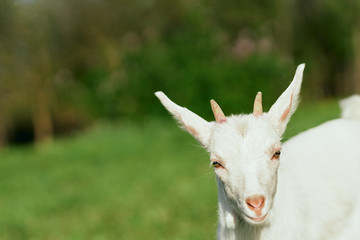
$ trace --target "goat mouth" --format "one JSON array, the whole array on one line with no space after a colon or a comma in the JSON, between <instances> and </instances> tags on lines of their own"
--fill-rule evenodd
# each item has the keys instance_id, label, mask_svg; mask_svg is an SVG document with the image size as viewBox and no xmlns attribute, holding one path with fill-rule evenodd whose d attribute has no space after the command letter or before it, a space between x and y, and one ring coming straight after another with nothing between
<instances>
[{"instance_id":1,"label":"goat mouth","mask_svg":"<svg viewBox=\"0 0 360 240\"><path fill-rule=\"evenodd\" d=\"M255 223L261 223L266 219L267 215L267 212L264 216L256 218L251 217L246 215L246 217Z\"/></svg>"}]
</instances>

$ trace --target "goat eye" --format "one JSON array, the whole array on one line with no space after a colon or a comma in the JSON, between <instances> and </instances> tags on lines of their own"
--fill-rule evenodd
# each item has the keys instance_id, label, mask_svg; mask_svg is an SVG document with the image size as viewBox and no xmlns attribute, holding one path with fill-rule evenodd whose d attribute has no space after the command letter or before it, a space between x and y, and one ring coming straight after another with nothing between
<instances>
[{"instance_id":1,"label":"goat eye","mask_svg":"<svg viewBox=\"0 0 360 240\"><path fill-rule=\"evenodd\" d=\"M213 162L212 163L215 169L216 168L223 168L223 167L219 162L215 161Z\"/></svg>"},{"instance_id":2,"label":"goat eye","mask_svg":"<svg viewBox=\"0 0 360 240\"><path fill-rule=\"evenodd\" d=\"M278 151L276 151L273 155L272 159L279 159L281 152L279 149Z\"/></svg>"}]
</instances>

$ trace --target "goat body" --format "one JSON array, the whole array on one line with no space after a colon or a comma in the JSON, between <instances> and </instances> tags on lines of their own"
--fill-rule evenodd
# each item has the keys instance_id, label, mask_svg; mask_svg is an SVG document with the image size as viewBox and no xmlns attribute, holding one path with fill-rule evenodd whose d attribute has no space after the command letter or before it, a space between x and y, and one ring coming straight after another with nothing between
<instances>
[{"instance_id":1,"label":"goat body","mask_svg":"<svg viewBox=\"0 0 360 240\"><path fill-rule=\"evenodd\" d=\"M217 238L223 240L249 239L256 240L307 239L345 240L360 239L360 121L356 120L359 112L358 97L354 97L341 103L345 118L330 121L304 132L281 144L281 137L292 114L295 110L302 80L304 65L300 65L292 82L267 113L262 112L260 92L256 97L253 114L225 117L220 108L212 99L211 105L217 122L208 122L189 110L174 103L161 92L155 93L163 104L183 126L191 134L210 152L210 159L214 166L218 188L218 211L219 219Z\"/></svg>"},{"instance_id":2,"label":"goat body","mask_svg":"<svg viewBox=\"0 0 360 240\"><path fill-rule=\"evenodd\" d=\"M319 126L304 132L294 137L283 144L281 162L278 172L278 184L273 206L266 223L262 225L253 225L240 218L232 218L231 214L226 215L227 211L222 209L231 208L221 188L222 184L219 184L219 215L222 219L218 228L218 239L260 239L273 240L289 239L296 240L327 239L360 239L360 137L360 123L353 120L338 119L327 122Z\"/></svg>"}]
</instances>

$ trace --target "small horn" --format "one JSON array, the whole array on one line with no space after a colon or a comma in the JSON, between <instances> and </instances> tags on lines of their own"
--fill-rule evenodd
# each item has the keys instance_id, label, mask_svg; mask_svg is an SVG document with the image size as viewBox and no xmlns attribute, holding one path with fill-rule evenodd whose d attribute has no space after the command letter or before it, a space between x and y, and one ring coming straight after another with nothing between
<instances>
[{"instance_id":1,"label":"small horn","mask_svg":"<svg viewBox=\"0 0 360 240\"><path fill-rule=\"evenodd\" d=\"M217 123L221 123L226 122L226 118L223 112L218 104L212 99L211 98L210 102L213 113Z\"/></svg>"},{"instance_id":2,"label":"small horn","mask_svg":"<svg viewBox=\"0 0 360 240\"><path fill-rule=\"evenodd\" d=\"M255 98L253 110L253 115L256 117L262 116L263 115L262 102L262 93L260 92L258 92Z\"/></svg>"}]
</instances>

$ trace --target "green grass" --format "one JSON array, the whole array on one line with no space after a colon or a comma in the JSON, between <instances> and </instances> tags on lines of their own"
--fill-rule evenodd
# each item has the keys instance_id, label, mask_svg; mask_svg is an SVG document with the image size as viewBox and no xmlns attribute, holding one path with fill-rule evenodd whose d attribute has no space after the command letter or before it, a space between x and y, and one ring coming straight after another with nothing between
<instances>
[{"instance_id":1,"label":"green grass","mask_svg":"<svg viewBox=\"0 0 360 240\"><path fill-rule=\"evenodd\" d=\"M188 239L215 239L217 215L217 200L214 174L208 163L207 153L186 133L178 129L171 117L160 120L151 120L143 126L127 123L119 124L101 123L86 132L70 138L57 140L52 144L46 144L38 148L26 147L8 148L0 151L0 239L68 239L81 240L96 239L100 240L111 239ZM286 138L326 120L337 117L339 113L335 101L311 105L302 103L289 126Z\"/></svg>"}]
</instances>

